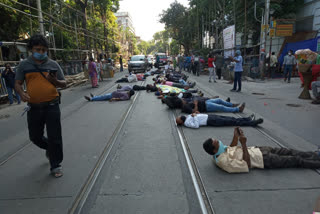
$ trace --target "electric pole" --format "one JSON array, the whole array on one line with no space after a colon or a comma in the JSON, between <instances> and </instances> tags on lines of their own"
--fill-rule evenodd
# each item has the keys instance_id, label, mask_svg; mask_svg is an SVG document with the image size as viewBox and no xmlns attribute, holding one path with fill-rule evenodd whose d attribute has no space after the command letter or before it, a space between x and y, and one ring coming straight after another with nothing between
<instances>
[{"instance_id":1,"label":"electric pole","mask_svg":"<svg viewBox=\"0 0 320 214\"><path fill-rule=\"evenodd\" d=\"M266 64L265 66L266 58L266 48L267 38L268 26L267 28L269 21L270 5L270 0L266 0L265 3L265 18L264 23L265 27L264 32L264 42L263 40L264 55L262 61L263 62L262 69L262 73L261 78L264 79L266 70ZM261 50L260 51L261 53Z\"/></svg>"},{"instance_id":2,"label":"electric pole","mask_svg":"<svg viewBox=\"0 0 320 214\"><path fill-rule=\"evenodd\" d=\"M38 16L39 16L38 21L39 19L40 33L40 34L44 36L44 32L43 19L41 5L41 1L39 0L37 0Z\"/></svg>"}]
</instances>

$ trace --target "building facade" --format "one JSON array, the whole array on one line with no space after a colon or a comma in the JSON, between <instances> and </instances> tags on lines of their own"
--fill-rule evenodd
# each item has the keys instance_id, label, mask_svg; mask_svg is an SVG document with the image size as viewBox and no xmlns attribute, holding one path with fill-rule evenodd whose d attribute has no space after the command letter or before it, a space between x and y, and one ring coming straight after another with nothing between
<instances>
[{"instance_id":1,"label":"building facade","mask_svg":"<svg viewBox=\"0 0 320 214\"><path fill-rule=\"evenodd\" d=\"M117 18L117 23L120 28L120 26L124 29L128 28L130 32L131 31L134 35L135 33L135 28L134 30L132 19L129 13L127 12L118 12L114 14Z\"/></svg>"}]
</instances>

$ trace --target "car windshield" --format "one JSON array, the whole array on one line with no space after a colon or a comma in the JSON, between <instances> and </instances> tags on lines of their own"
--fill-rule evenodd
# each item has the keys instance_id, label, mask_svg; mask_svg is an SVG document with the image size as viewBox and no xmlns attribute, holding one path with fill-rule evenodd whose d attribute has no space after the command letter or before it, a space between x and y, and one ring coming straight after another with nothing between
<instances>
[{"instance_id":1,"label":"car windshield","mask_svg":"<svg viewBox=\"0 0 320 214\"><path fill-rule=\"evenodd\" d=\"M168 57L164 55L159 55L160 60L161 59L164 59Z\"/></svg>"},{"instance_id":2,"label":"car windshield","mask_svg":"<svg viewBox=\"0 0 320 214\"><path fill-rule=\"evenodd\" d=\"M144 56L132 56L131 59L131 61L143 61L144 60Z\"/></svg>"}]
</instances>

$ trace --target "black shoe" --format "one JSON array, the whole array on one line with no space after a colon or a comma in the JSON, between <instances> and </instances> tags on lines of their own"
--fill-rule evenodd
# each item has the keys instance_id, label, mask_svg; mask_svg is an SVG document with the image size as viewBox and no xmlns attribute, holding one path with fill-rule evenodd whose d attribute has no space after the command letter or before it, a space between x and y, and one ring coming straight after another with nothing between
<instances>
[{"instance_id":1,"label":"black shoe","mask_svg":"<svg viewBox=\"0 0 320 214\"><path fill-rule=\"evenodd\" d=\"M238 89L236 92L240 92L242 91Z\"/></svg>"},{"instance_id":2,"label":"black shoe","mask_svg":"<svg viewBox=\"0 0 320 214\"><path fill-rule=\"evenodd\" d=\"M263 123L263 119L262 118L258 118L260 119L254 121L254 126L256 126Z\"/></svg>"},{"instance_id":3,"label":"black shoe","mask_svg":"<svg viewBox=\"0 0 320 214\"><path fill-rule=\"evenodd\" d=\"M229 96L226 100L226 102L230 102L231 100Z\"/></svg>"},{"instance_id":4,"label":"black shoe","mask_svg":"<svg viewBox=\"0 0 320 214\"><path fill-rule=\"evenodd\" d=\"M210 83L213 81L209 80Z\"/></svg>"},{"instance_id":5,"label":"black shoe","mask_svg":"<svg viewBox=\"0 0 320 214\"><path fill-rule=\"evenodd\" d=\"M234 89L229 90L232 92L233 92L237 91Z\"/></svg>"},{"instance_id":6,"label":"black shoe","mask_svg":"<svg viewBox=\"0 0 320 214\"><path fill-rule=\"evenodd\" d=\"M90 95L92 99L94 96L91 92Z\"/></svg>"},{"instance_id":7,"label":"black shoe","mask_svg":"<svg viewBox=\"0 0 320 214\"><path fill-rule=\"evenodd\" d=\"M91 98L87 96L84 96L84 97L87 101L91 101Z\"/></svg>"}]
</instances>

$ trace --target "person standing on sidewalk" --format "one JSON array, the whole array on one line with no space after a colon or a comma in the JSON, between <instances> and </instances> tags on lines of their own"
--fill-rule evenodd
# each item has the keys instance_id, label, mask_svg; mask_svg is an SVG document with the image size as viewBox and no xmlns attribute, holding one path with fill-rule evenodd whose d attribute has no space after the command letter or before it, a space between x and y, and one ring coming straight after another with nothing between
<instances>
[{"instance_id":1,"label":"person standing on sidewalk","mask_svg":"<svg viewBox=\"0 0 320 214\"><path fill-rule=\"evenodd\" d=\"M208 58L208 62L209 78L209 82L212 82L211 79L213 75L213 79L216 84L216 76L215 69L216 67L214 63L214 59L211 54L209 54Z\"/></svg>"},{"instance_id":2,"label":"person standing on sidewalk","mask_svg":"<svg viewBox=\"0 0 320 214\"><path fill-rule=\"evenodd\" d=\"M98 86L97 72L97 68L96 64L93 59L92 57L88 60L90 61L89 64L89 75L91 79L92 88L97 88Z\"/></svg>"},{"instance_id":3,"label":"person standing on sidewalk","mask_svg":"<svg viewBox=\"0 0 320 214\"><path fill-rule=\"evenodd\" d=\"M97 77L98 81L103 81L102 72L102 64L100 58L98 58L97 61L96 65L97 67L96 66L97 72Z\"/></svg>"},{"instance_id":4,"label":"person standing on sidewalk","mask_svg":"<svg viewBox=\"0 0 320 214\"><path fill-rule=\"evenodd\" d=\"M63 151L61 127L61 114L59 106L60 96L56 88L62 88L66 87L66 83L63 72L58 63L48 58L47 53L49 45L45 37L41 35L35 35L30 38L27 47L32 52L32 56L21 62L17 69L15 87L24 102L28 102L29 110L27 114L27 118L30 140L36 145L42 149L46 150L46 155L50 162L50 169L53 176L57 178L63 176L62 172L61 163L63 159ZM26 84L27 92L25 92L22 87L25 80ZM47 137L44 136L44 128L46 125Z\"/></svg>"},{"instance_id":5,"label":"person standing on sidewalk","mask_svg":"<svg viewBox=\"0 0 320 214\"><path fill-rule=\"evenodd\" d=\"M235 92L240 92L241 90L241 84L242 86L241 78L243 70L242 63L243 65L243 59L241 55L241 51L239 50L237 50L234 58L231 56L229 57L232 61L236 63L234 69L234 85L233 89L231 89L232 92L237 91ZM238 91L237 88L237 83L238 85Z\"/></svg>"},{"instance_id":6,"label":"person standing on sidewalk","mask_svg":"<svg viewBox=\"0 0 320 214\"><path fill-rule=\"evenodd\" d=\"M287 78L287 74L288 76L288 83L290 83L291 75L293 68L293 67L296 63L295 56L294 58L293 52L294 51L290 50L289 51L287 54L284 58L282 69L283 71L284 69L284 82L286 82ZM289 76L288 74L289 72Z\"/></svg>"},{"instance_id":7,"label":"person standing on sidewalk","mask_svg":"<svg viewBox=\"0 0 320 214\"><path fill-rule=\"evenodd\" d=\"M15 83L15 73L12 69L10 65L11 64L7 64L6 63L5 68L2 73L2 77L5 81L6 86L8 94L8 98L11 106L13 103L13 90L15 94L17 99L18 104L22 103L21 102L19 94L17 92L14 87Z\"/></svg>"},{"instance_id":8,"label":"person standing on sidewalk","mask_svg":"<svg viewBox=\"0 0 320 214\"><path fill-rule=\"evenodd\" d=\"M221 68L222 69L224 62L224 58L221 54L221 52L218 52L214 59L215 65L216 66L215 68L219 81L221 78L222 72Z\"/></svg>"},{"instance_id":9,"label":"person standing on sidewalk","mask_svg":"<svg viewBox=\"0 0 320 214\"><path fill-rule=\"evenodd\" d=\"M122 56L121 54L119 59L120 67L120 72L124 71L123 70L123 63Z\"/></svg>"}]
</instances>

